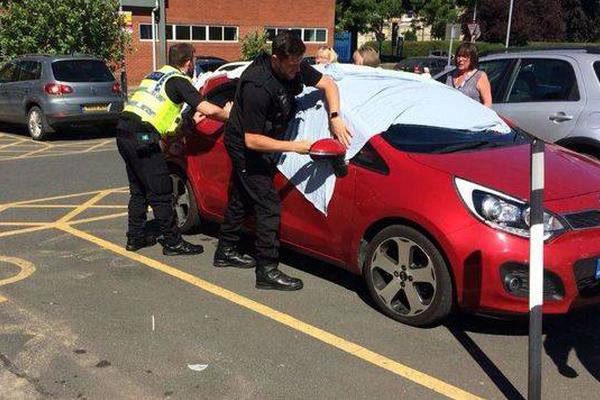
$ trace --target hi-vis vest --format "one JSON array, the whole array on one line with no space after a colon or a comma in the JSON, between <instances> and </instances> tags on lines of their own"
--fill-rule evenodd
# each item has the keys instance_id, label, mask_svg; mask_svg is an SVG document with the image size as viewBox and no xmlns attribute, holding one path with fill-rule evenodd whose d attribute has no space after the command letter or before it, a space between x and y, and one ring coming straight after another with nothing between
<instances>
[{"instance_id":1,"label":"hi-vis vest","mask_svg":"<svg viewBox=\"0 0 600 400\"><path fill-rule=\"evenodd\" d=\"M189 77L174 67L167 65L156 71L150 74L144 78L123 110L138 115L143 121L152 125L161 136L173 135L181 119L180 115L183 105L172 102L167 95L165 89L167 81L171 78L176 77L181 77L191 81Z\"/></svg>"}]
</instances>

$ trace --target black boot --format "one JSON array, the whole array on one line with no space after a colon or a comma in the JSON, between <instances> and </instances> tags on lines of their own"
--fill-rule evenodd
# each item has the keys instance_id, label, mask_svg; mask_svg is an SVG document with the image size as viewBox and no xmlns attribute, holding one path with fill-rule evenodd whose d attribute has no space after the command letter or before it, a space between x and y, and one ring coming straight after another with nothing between
<instances>
[{"instance_id":1,"label":"black boot","mask_svg":"<svg viewBox=\"0 0 600 400\"><path fill-rule=\"evenodd\" d=\"M252 256L240 252L233 246L219 243L216 251L214 257L213 265L216 267L231 267L245 269L250 269L256 267L256 262Z\"/></svg>"},{"instance_id":2,"label":"black boot","mask_svg":"<svg viewBox=\"0 0 600 400\"><path fill-rule=\"evenodd\" d=\"M126 247L125 247L127 251L135 252L143 248L148 247L154 246L157 242L156 237L149 235L142 237L128 237Z\"/></svg>"},{"instance_id":3,"label":"black boot","mask_svg":"<svg viewBox=\"0 0 600 400\"><path fill-rule=\"evenodd\" d=\"M182 239L176 244L172 245L163 244L163 255L190 255L201 254L204 250L203 246L199 245L195 245L186 241Z\"/></svg>"},{"instance_id":4,"label":"black boot","mask_svg":"<svg viewBox=\"0 0 600 400\"><path fill-rule=\"evenodd\" d=\"M295 278L289 276L277 269L277 266L269 266L265 267L257 267L256 274L256 289L291 291L303 289L303 284L302 280Z\"/></svg>"}]
</instances>

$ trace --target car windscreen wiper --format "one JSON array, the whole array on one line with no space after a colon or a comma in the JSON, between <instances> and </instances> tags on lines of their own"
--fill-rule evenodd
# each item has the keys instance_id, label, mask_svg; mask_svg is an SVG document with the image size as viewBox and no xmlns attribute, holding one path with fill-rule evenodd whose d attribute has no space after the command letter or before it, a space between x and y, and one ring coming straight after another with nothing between
<instances>
[{"instance_id":1,"label":"car windscreen wiper","mask_svg":"<svg viewBox=\"0 0 600 400\"><path fill-rule=\"evenodd\" d=\"M496 141L482 140L475 140L477 141L472 141L453 144L442 148L433 152L433 153L440 154L451 153L465 150L469 150L473 149L494 147L501 146L504 144Z\"/></svg>"}]
</instances>

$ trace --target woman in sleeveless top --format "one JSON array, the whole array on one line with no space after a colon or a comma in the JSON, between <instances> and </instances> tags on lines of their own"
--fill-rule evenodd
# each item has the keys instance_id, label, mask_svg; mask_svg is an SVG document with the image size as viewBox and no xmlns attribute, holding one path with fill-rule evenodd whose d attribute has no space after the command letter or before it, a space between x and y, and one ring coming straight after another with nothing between
<instances>
[{"instance_id":1,"label":"woman in sleeveless top","mask_svg":"<svg viewBox=\"0 0 600 400\"><path fill-rule=\"evenodd\" d=\"M446 84L453 87L466 95L488 107L492 105L491 87L487 75L484 71L478 70L478 54L477 49L473 43L463 43L458 47L455 57L455 64L457 68L452 73L448 75Z\"/></svg>"}]
</instances>

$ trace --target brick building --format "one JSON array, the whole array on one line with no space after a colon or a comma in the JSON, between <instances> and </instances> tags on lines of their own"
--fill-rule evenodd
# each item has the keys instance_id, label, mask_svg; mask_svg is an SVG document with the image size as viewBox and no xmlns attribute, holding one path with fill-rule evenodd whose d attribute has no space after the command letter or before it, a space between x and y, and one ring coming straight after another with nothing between
<instances>
[{"instance_id":1,"label":"brick building","mask_svg":"<svg viewBox=\"0 0 600 400\"><path fill-rule=\"evenodd\" d=\"M295 29L301 34L307 46L307 54L313 54L320 45L333 45L335 10L335 0L228 0L224 1L198 0L166 0L167 45L177 42L188 42L195 46L197 55L216 56L231 61L238 60L240 56L241 39L247 34L256 30L264 29L271 35L276 34L278 29ZM130 86L135 86L153 67L152 8L124 6L122 10L132 12L132 38L133 52L126 57L126 67ZM123 1L124 5L131 2ZM156 43L157 49L160 44Z\"/></svg>"}]
</instances>

